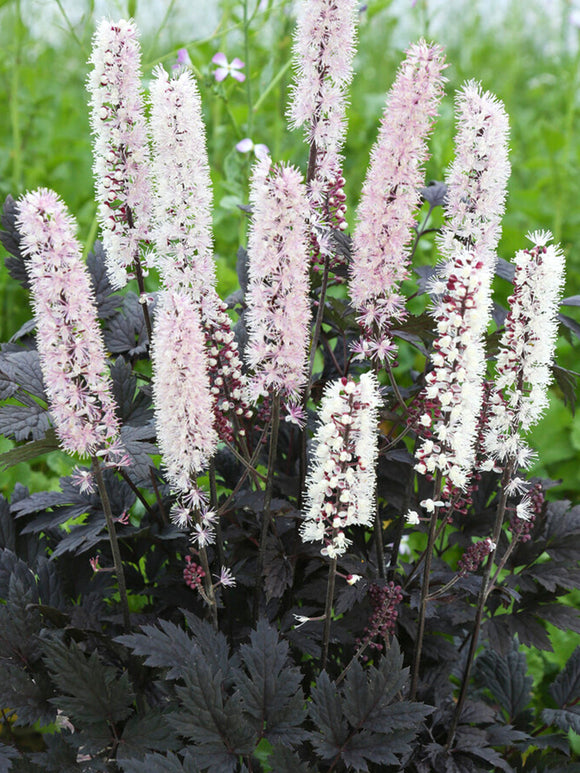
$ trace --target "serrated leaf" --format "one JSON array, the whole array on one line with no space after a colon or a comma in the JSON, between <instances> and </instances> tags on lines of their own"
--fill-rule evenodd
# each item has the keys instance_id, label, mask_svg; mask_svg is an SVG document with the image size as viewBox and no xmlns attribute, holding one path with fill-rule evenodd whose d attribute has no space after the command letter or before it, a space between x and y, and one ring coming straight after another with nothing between
<instances>
[{"instance_id":1,"label":"serrated leaf","mask_svg":"<svg viewBox=\"0 0 580 773\"><path fill-rule=\"evenodd\" d=\"M166 751L178 749L180 745L172 729L161 711L151 711L143 716L135 715L130 717L125 726L119 744L117 752L117 761L121 762L126 759L142 759L148 751Z\"/></svg>"},{"instance_id":2,"label":"serrated leaf","mask_svg":"<svg viewBox=\"0 0 580 773\"><path fill-rule=\"evenodd\" d=\"M556 677L550 688L550 692L559 707L562 708L580 698L580 645L574 651L563 669Z\"/></svg>"},{"instance_id":3,"label":"serrated leaf","mask_svg":"<svg viewBox=\"0 0 580 773\"><path fill-rule=\"evenodd\" d=\"M93 652L88 659L76 643L72 642L68 645L56 639L43 639L42 646L46 665L57 688L63 694L51 701L76 723L82 726L89 724L116 723L128 718L132 711L134 696L127 673L119 674L115 668L103 664L100 660L97 652Z\"/></svg>"},{"instance_id":4,"label":"serrated leaf","mask_svg":"<svg viewBox=\"0 0 580 773\"><path fill-rule=\"evenodd\" d=\"M48 700L52 693L50 685L38 675L33 676L22 668L6 662L0 662L0 704L4 707L10 707L16 714L15 726L31 726L37 722L43 725L47 725L54 721L57 712Z\"/></svg>"},{"instance_id":5,"label":"serrated leaf","mask_svg":"<svg viewBox=\"0 0 580 773\"><path fill-rule=\"evenodd\" d=\"M558 588L569 589L580 588L580 569L567 565L555 565L553 561L542 564L536 564L531 567L525 573L533 578L543 587L553 593Z\"/></svg>"},{"instance_id":6,"label":"serrated leaf","mask_svg":"<svg viewBox=\"0 0 580 773\"><path fill-rule=\"evenodd\" d=\"M215 630L210 623L196 616L188 610L182 609L183 613L191 634L200 650L202 657L214 674L220 673L225 682L230 682L232 664L229 658L229 649L227 640L223 633Z\"/></svg>"},{"instance_id":7,"label":"serrated leaf","mask_svg":"<svg viewBox=\"0 0 580 773\"><path fill-rule=\"evenodd\" d=\"M431 181L428 186L420 188L420 193L424 200L426 200L433 207L445 205L447 195L448 187L444 182L438 181Z\"/></svg>"},{"instance_id":8,"label":"serrated leaf","mask_svg":"<svg viewBox=\"0 0 580 773\"><path fill-rule=\"evenodd\" d=\"M22 349L18 351L5 351L0 356L0 369L4 379L7 379L27 393L46 401L46 395L38 352L33 349ZM2 397L10 396L3 393Z\"/></svg>"},{"instance_id":9,"label":"serrated leaf","mask_svg":"<svg viewBox=\"0 0 580 773\"><path fill-rule=\"evenodd\" d=\"M47 409L34 402L30 405L8 405L0 406L0 434L4 435L17 441L36 440L43 438L50 426L50 418Z\"/></svg>"},{"instance_id":10,"label":"serrated leaf","mask_svg":"<svg viewBox=\"0 0 580 773\"><path fill-rule=\"evenodd\" d=\"M112 382L112 389L118 409L118 414L124 423L141 426L149 423L153 417L152 400L141 391L137 391L137 379L130 365L122 357L118 357L111 367L110 371Z\"/></svg>"},{"instance_id":11,"label":"serrated leaf","mask_svg":"<svg viewBox=\"0 0 580 773\"><path fill-rule=\"evenodd\" d=\"M510 722L519 716L529 705L531 698L530 692L533 681L532 677L527 675L527 662L524 654L518 651L518 644L514 642L511 651L504 657L492 650L488 649L477 658L474 668L474 677L479 685L488 689L494 698L504 710Z\"/></svg>"},{"instance_id":12,"label":"serrated leaf","mask_svg":"<svg viewBox=\"0 0 580 773\"><path fill-rule=\"evenodd\" d=\"M4 203L2 214L0 221L2 228L0 232L0 241L12 257L6 259L5 264L10 276L21 284L25 289L29 289L29 281L20 247L22 237L16 226L17 210L17 203L11 195L8 195Z\"/></svg>"},{"instance_id":13,"label":"serrated leaf","mask_svg":"<svg viewBox=\"0 0 580 773\"><path fill-rule=\"evenodd\" d=\"M123 298L122 310L106 321L104 333L105 343L109 351L114 354L126 354L131 358L139 357L147 352L147 334L143 314L143 310L138 298L134 293L129 292Z\"/></svg>"},{"instance_id":14,"label":"serrated leaf","mask_svg":"<svg viewBox=\"0 0 580 773\"><path fill-rule=\"evenodd\" d=\"M289 644L285 641L280 641L278 634L265 620L260 620L255 631L250 634L250 644L242 645L240 649L241 667L234 669L235 683L242 700L243 711L258 735L263 735L270 743L296 744L305 737L305 732L300 727L305 717L304 698L300 685L302 676L298 668L288 665Z\"/></svg>"},{"instance_id":15,"label":"serrated leaf","mask_svg":"<svg viewBox=\"0 0 580 773\"><path fill-rule=\"evenodd\" d=\"M13 760L19 757L19 751L13 747L5 745L0 742L0 773L8 773L11 769L11 764Z\"/></svg>"},{"instance_id":16,"label":"serrated leaf","mask_svg":"<svg viewBox=\"0 0 580 773\"><path fill-rule=\"evenodd\" d=\"M182 763L177 755L170 752L165 757L160 754L147 754L142 761L134 760L121 760L120 765L124 773L157 773L201 773L199 769L188 754Z\"/></svg>"},{"instance_id":17,"label":"serrated leaf","mask_svg":"<svg viewBox=\"0 0 580 773\"><path fill-rule=\"evenodd\" d=\"M18 464L29 462L43 455L59 449L59 442L53 429L49 428L41 439L29 442L21 446L17 446L10 450L0 454L0 470L5 470Z\"/></svg>"},{"instance_id":18,"label":"serrated leaf","mask_svg":"<svg viewBox=\"0 0 580 773\"><path fill-rule=\"evenodd\" d=\"M10 507L8 502L4 496L0 495L0 549L6 548L11 551L15 551L16 541L16 532L13 518L10 511Z\"/></svg>"},{"instance_id":19,"label":"serrated leaf","mask_svg":"<svg viewBox=\"0 0 580 773\"><path fill-rule=\"evenodd\" d=\"M122 302L122 296L115 294L115 290L111 284L106 270L105 257L105 252L102 243L97 240L87 258L87 266L95 293L95 297L99 319L108 319L114 316Z\"/></svg>"},{"instance_id":20,"label":"serrated leaf","mask_svg":"<svg viewBox=\"0 0 580 773\"><path fill-rule=\"evenodd\" d=\"M542 719L548 726L555 726L567 732L571 729L575 732L580 734L580 706L576 706L566 709L553 709L547 708L542 710Z\"/></svg>"},{"instance_id":21,"label":"serrated leaf","mask_svg":"<svg viewBox=\"0 0 580 773\"><path fill-rule=\"evenodd\" d=\"M141 627L142 633L130 634L119 636L115 640L130 648L135 655L145 657L145 665L152 667L168 668L166 679L177 679L181 678L193 657L199 653L199 649L186 631L169 621L159 620L158 627L154 625L146 625Z\"/></svg>"},{"instance_id":22,"label":"serrated leaf","mask_svg":"<svg viewBox=\"0 0 580 773\"><path fill-rule=\"evenodd\" d=\"M266 551L264 566L264 572L266 596L268 601L273 598L281 598L288 587L291 587L294 575L294 568L291 562L286 555L275 548Z\"/></svg>"},{"instance_id":23,"label":"serrated leaf","mask_svg":"<svg viewBox=\"0 0 580 773\"><path fill-rule=\"evenodd\" d=\"M209 767L216 770L231 771L235 769L238 755L251 754L254 750L256 737L251 727L243 718L241 698L237 693L228 698L224 693L221 673L214 673L205 660L197 657L184 672L185 687L177 686L175 692L181 705L179 711L169 714L169 721L177 732L195 744L190 751L195 762L202 767Z\"/></svg>"},{"instance_id":24,"label":"serrated leaf","mask_svg":"<svg viewBox=\"0 0 580 773\"><path fill-rule=\"evenodd\" d=\"M349 729L343 714L340 695L336 687L324 670L319 676L311 692L311 703L309 707L309 713L314 725L317 729L311 733L311 740L317 751L323 759L328 760L333 758L338 750L342 748L349 738Z\"/></svg>"},{"instance_id":25,"label":"serrated leaf","mask_svg":"<svg viewBox=\"0 0 580 773\"><path fill-rule=\"evenodd\" d=\"M272 771L279 773L316 773L307 763L302 761L294 751L282 746L274 746L268 757L268 764Z\"/></svg>"}]
</instances>

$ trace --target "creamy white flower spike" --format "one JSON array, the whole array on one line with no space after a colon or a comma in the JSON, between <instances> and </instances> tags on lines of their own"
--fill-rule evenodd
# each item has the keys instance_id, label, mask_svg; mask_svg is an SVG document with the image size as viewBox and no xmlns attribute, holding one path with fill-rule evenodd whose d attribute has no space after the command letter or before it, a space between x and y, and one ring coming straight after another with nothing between
<instances>
[{"instance_id":1,"label":"creamy white flower spike","mask_svg":"<svg viewBox=\"0 0 580 773\"><path fill-rule=\"evenodd\" d=\"M533 246L518 252L515 258L514 290L509 300L510 308L500 342L496 365L496 385L492 395L488 430L485 437L485 448L490 457L502 461L513 458L521 468L529 465L533 453L520 435L529 431L542 417L548 405L547 389L551 381L551 365L553 360L558 324L557 316L564 282L564 256L559 246L550 244L552 237L548 231L538 231L527 235Z\"/></svg>"},{"instance_id":2,"label":"creamy white flower spike","mask_svg":"<svg viewBox=\"0 0 580 773\"><path fill-rule=\"evenodd\" d=\"M327 385L320 405L318 430L315 435L311 466L307 481L306 510L300 531L304 542L323 541L322 554L333 558L344 553L351 541L345 536L344 529L353 525L372 526L375 510L376 463L378 452L378 408L381 403L378 382L373 372L361 376L359 383L343 378Z\"/></svg>"}]
</instances>

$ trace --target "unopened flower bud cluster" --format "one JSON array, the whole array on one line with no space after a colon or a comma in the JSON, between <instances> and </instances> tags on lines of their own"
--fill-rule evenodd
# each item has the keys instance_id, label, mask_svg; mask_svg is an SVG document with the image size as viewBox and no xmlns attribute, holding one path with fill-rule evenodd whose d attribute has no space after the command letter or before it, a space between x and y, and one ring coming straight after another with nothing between
<instances>
[{"instance_id":1,"label":"unopened flower bud cluster","mask_svg":"<svg viewBox=\"0 0 580 773\"><path fill-rule=\"evenodd\" d=\"M496 546L490 538L487 538L478 542L474 543L466 549L463 555L458 562L458 569L459 575L463 577L470 573L476 571L488 555L495 550Z\"/></svg>"},{"instance_id":2,"label":"unopened flower bud cluster","mask_svg":"<svg viewBox=\"0 0 580 773\"><path fill-rule=\"evenodd\" d=\"M313 458L307 481L307 505L301 530L302 539L306 542L323 541L322 554L332 558L344 554L350 542L344 530L353 525L372 525L374 516L376 475L378 415L380 397L377 379L373 372L362 375L358 384L351 379L343 378L329 384L325 390L319 412L319 425L314 438Z\"/></svg>"},{"instance_id":3,"label":"unopened flower bud cluster","mask_svg":"<svg viewBox=\"0 0 580 773\"><path fill-rule=\"evenodd\" d=\"M359 647L368 644L369 648L379 652L383 650L388 639L394 632L398 615L398 608L403 599L402 588L392 581L382 586L372 582L369 588L368 595L372 608L372 612L369 622L364 631L363 637L356 642ZM363 657L364 661L369 658Z\"/></svg>"}]
</instances>

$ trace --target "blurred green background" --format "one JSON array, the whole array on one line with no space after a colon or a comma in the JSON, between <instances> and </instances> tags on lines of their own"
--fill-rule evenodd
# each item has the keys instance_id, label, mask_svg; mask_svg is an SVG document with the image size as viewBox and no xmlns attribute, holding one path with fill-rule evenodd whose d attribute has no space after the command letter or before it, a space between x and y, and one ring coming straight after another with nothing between
<instances>
[{"instance_id":1,"label":"blurred green background","mask_svg":"<svg viewBox=\"0 0 580 773\"><path fill-rule=\"evenodd\" d=\"M0 143L0 201L41 185L55 188L78 219L80 237L88 251L97 233L92 187L90 136L84 86L92 34L100 17L133 16L142 32L144 82L158 61L171 68L179 48L186 48L199 78L205 113L215 201L214 218L220 292L229 293L237 283L234 267L237 247L245 238L246 216L237 206L247 201L247 181L253 155L236 152L235 143L246 136L269 146L274 159L291 161L305 167L306 149L299 132L288 132L285 119L295 5L288 0L0 0ZM361 4L358 52L351 95L345 169L349 210L354 212L387 91L407 45L422 35L445 46L449 62L447 94L433 138L427 179L442 179L453 152L453 92L467 79L476 79L504 101L511 120L512 176L499 254L509 260L524 244L527 231L548 228L563 245L568 261L566 296L580 293L580 145L578 129L580 7L567 0L486 0L373 0ZM574 418L555 388L549 414L530 438L540 453L536 473L564 481L553 493L576 499L580 486L580 414ZM24 291L0 268L0 340L7 340L30 315ZM229 77L220 86L213 77L212 56L219 51L244 60L247 80L241 85ZM3 474L2 489L7 490L19 479L39 488L67 465L63 459L41 473L21 466ZM572 370L580 369L578 343L563 336L559 342L559 362ZM423 243L417 261L433 262L435 258L430 242ZM576 309L569 307L565 312L578 319ZM506 284L498 292L505 298Z\"/></svg>"}]
</instances>

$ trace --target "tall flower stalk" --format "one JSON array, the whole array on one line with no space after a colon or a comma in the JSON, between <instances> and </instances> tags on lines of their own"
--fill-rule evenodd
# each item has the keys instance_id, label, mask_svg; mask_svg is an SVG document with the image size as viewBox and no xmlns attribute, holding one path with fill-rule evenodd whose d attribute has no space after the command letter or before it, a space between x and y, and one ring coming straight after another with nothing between
<instances>
[{"instance_id":1,"label":"tall flower stalk","mask_svg":"<svg viewBox=\"0 0 580 773\"><path fill-rule=\"evenodd\" d=\"M344 530L353 525L372 526L375 511L376 464L378 455L378 409L380 402L378 382L373 372L362 375L358 384L345 377L329 384L325 390L319 412L319 426L314 438L313 460L307 482L306 510L300 532L304 542L323 542L321 553L330 558L329 575L324 620L322 669L326 667L337 561L351 542Z\"/></svg>"},{"instance_id":2,"label":"tall flower stalk","mask_svg":"<svg viewBox=\"0 0 580 773\"><path fill-rule=\"evenodd\" d=\"M37 345L50 411L60 443L68 453L91 457L104 511L118 584L125 628L130 626L129 609L122 561L109 500L102 474L100 458L112 464L125 464L119 435L120 429L107 366L104 344L98 323L95 297L88 272L82 261L82 248L75 236L75 221L55 192L44 188L25 195L18 204L17 226L21 236L21 248L30 282L37 332Z\"/></svg>"},{"instance_id":3,"label":"tall flower stalk","mask_svg":"<svg viewBox=\"0 0 580 773\"><path fill-rule=\"evenodd\" d=\"M495 251L498 242L510 167L507 156L508 120L502 104L488 92L483 93L477 84L469 82L457 97L458 128L455 160L446 179L448 190L446 206L447 219L438 244L445 262L430 289L435 301L433 312L436 323L436 334L431 357L433 368L426 376L426 387L423 394L423 413L420 418L421 436L415 454L417 459L416 470L435 479L434 497L423 502L430 515L430 525L424 567L411 688L411 696L415 695L417 689L429 588L431 557L434 545L439 509L444 503L440 498L451 500L452 491L466 488L475 463L479 419L481 412L486 364L484 342L491 311L491 285L496 260Z\"/></svg>"},{"instance_id":4,"label":"tall flower stalk","mask_svg":"<svg viewBox=\"0 0 580 773\"><path fill-rule=\"evenodd\" d=\"M200 94L190 70L181 69L171 78L161 66L155 69L151 89L151 131L153 146L152 166L154 177L153 205L154 225L151 232L155 248L156 261L164 287L187 293L198 306L205 339L208 370L213 398L213 409L216 428L221 438L229 441L233 440L238 420L248 415L241 361L225 306L215 290L216 275L213 255L212 216L212 190Z\"/></svg>"},{"instance_id":5,"label":"tall flower stalk","mask_svg":"<svg viewBox=\"0 0 580 773\"><path fill-rule=\"evenodd\" d=\"M557 317L564 279L564 256L559 246L550 244L552 237L548 231L537 231L527 235L533 246L516 253L512 295L509 300L510 308L500 342L496 363L496 383L491 399L489 423L485 438L485 449L490 456L500 462L512 459L521 467L529 466L531 453L521 434L529 431L542 417L548 405L547 389L551 381L551 371L558 325Z\"/></svg>"},{"instance_id":6,"label":"tall flower stalk","mask_svg":"<svg viewBox=\"0 0 580 773\"><path fill-rule=\"evenodd\" d=\"M362 352L379 363L392 359L396 350L390 334L391 324L404 318L404 299L400 292L400 283L408 277L409 256L416 211L420 204L419 192L424 176L423 166L428 157L427 144L443 93L445 61L442 49L421 40L409 49L387 98L378 138L371 152L371 158L357 214L358 222L353 235L350 294L363 331Z\"/></svg>"},{"instance_id":7,"label":"tall flower stalk","mask_svg":"<svg viewBox=\"0 0 580 773\"><path fill-rule=\"evenodd\" d=\"M346 132L346 115L347 91L352 79L352 64L356 43L356 23L359 4L357 0L303 0L300 8L294 43L294 60L296 64L296 73L288 112L292 128L304 127L306 139L310 147L308 178L313 203L318 206L323 203L330 184L339 177L342 164L341 152Z\"/></svg>"},{"instance_id":8,"label":"tall flower stalk","mask_svg":"<svg viewBox=\"0 0 580 773\"><path fill-rule=\"evenodd\" d=\"M484 338L490 318L491 304L491 284L496 261L495 250L499 237L510 167L508 160L508 119L502 104L488 92L482 93L479 85L469 82L457 97L458 125L455 160L446 179L448 190L446 206L447 219L439 240L439 248L445 262L430 289L435 299L433 313L436 323L436 335L432 357L433 369L426 375L425 412L421 418L423 437L416 452L418 472L432 474L437 470L455 487L464 489L474 464L478 419L481 408L485 362Z\"/></svg>"},{"instance_id":9,"label":"tall flower stalk","mask_svg":"<svg viewBox=\"0 0 580 773\"><path fill-rule=\"evenodd\" d=\"M304 183L298 170L290 166L279 166L270 174L270 158L257 163L253 173L250 196L253 212L248 244L249 268L249 283L246 296L248 337L246 352L247 363L253 372L249 385L251 397L255 400L272 392L281 393L291 399L298 399L306 383L306 375L310 317L307 232L308 205Z\"/></svg>"},{"instance_id":10,"label":"tall flower stalk","mask_svg":"<svg viewBox=\"0 0 580 773\"><path fill-rule=\"evenodd\" d=\"M141 293L144 291L140 254L143 242L147 240L151 218L151 193L149 175L149 154L147 128L141 91L140 54L137 29L132 21L120 20L115 23L103 18L96 30L90 62L94 66L86 84L90 94L91 124L93 135L94 169L98 214L106 256L106 264L111 284L116 288L124 287L132 270L136 271ZM147 314L146 319L150 335L150 325Z\"/></svg>"}]
</instances>

